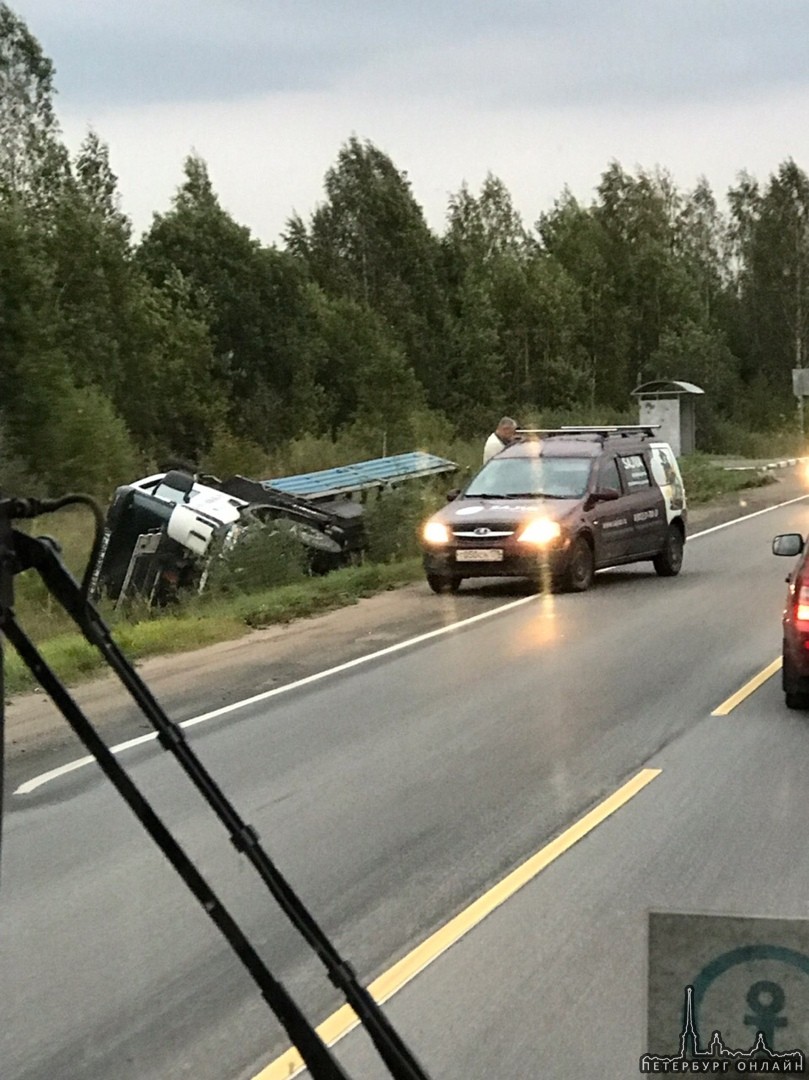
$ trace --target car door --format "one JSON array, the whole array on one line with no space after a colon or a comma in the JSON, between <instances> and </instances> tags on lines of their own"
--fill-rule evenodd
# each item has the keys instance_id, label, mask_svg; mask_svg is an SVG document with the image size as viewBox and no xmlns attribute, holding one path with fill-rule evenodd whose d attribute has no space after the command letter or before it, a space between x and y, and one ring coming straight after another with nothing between
<instances>
[{"instance_id":1,"label":"car door","mask_svg":"<svg viewBox=\"0 0 809 1080\"><path fill-rule=\"evenodd\" d=\"M630 510L626 501L626 492L616 458L614 454L606 454L598 464L593 491L596 495L604 491L618 491L620 497L610 501L597 502L592 512L591 522L595 543L596 563L601 566L619 562L630 554L634 530Z\"/></svg>"},{"instance_id":2,"label":"car door","mask_svg":"<svg viewBox=\"0 0 809 1080\"><path fill-rule=\"evenodd\" d=\"M618 459L626 490L625 503L631 523L630 553L635 556L654 555L660 551L664 542L667 525L664 497L659 487L653 482L647 455L639 450L631 453L619 454Z\"/></svg>"}]
</instances>

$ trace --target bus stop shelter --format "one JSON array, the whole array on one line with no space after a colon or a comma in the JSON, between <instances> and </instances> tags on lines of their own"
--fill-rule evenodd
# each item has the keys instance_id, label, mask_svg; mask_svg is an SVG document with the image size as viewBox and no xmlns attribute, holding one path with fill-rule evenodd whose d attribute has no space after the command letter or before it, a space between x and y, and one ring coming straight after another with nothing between
<instances>
[{"instance_id":1,"label":"bus stop shelter","mask_svg":"<svg viewBox=\"0 0 809 1080\"><path fill-rule=\"evenodd\" d=\"M696 431L695 402L697 397L703 395L704 391L693 383L676 380L661 379L645 382L631 392L639 401L639 423L657 427L657 434L661 440L669 443L677 457L694 452Z\"/></svg>"}]
</instances>

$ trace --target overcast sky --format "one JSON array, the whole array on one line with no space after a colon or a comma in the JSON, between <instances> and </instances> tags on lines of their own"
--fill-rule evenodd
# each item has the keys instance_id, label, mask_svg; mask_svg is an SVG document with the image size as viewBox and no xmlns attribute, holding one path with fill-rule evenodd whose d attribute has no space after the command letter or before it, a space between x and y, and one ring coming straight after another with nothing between
<instances>
[{"instance_id":1,"label":"overcast sky","mask_svg":"<svg viewBox=\"0 0 809 1080\"><path fill-rule=\"evenodd\" d=\"M490 170L504 181L529 226L566 186L588 203L603 171L613 158L627 168L665 166L685 190L704 174L720 197L743 168L764 180L788 156L809 170L809 0L107 0L9 0L56 65L57 107L66 140L74 150L91 125L109 146L125 209L138 231L149 226L153 211L164 211L182 178L182 159L193 150L204 158L224 207L266 242L275 242L293 210L307 217L322 196L323 175L351 133L375 143L405 171L433 229L443 230L448 196L465 181L475 190Z\"/></svg>"}]
</instances>

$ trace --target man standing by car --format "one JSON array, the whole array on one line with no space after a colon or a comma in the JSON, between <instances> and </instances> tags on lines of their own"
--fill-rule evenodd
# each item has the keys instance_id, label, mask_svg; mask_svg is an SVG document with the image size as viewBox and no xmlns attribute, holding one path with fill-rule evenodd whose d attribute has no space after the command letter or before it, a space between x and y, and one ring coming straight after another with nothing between
<instances>
[{"instance_id":1,"label":"man standing by car","mask_svg":"<svg viewBox=\"0 0 809 1080\"><path fill-rule=\"evenodd\" d=\"M517 425L515 420L509 417L502 417L495 430L486 441L483 454L483 464L505 447L511 444L516 439Z\"/></svg>"}]
</instances>

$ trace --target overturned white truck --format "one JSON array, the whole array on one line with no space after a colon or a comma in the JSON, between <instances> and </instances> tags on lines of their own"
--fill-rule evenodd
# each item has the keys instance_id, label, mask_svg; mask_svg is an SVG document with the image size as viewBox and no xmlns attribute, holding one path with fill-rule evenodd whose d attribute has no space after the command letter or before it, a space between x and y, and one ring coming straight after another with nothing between
<instances>
[{"instance_id":1,"label":"overturned white truck","mask_svg":"<svg viewBox=\"0 0 809 1080\"><path fill-rule=\"evenodd\" d=\"M311 573L320 574L361 559L365 546L362 499L369 490L384 490L407 480L454 471L455 463L428 453L415 452L297 476L261 482L236 475L224 481L176 469L152 475L116 489L108 511L104 541L94 574L93 594L119 601L130 594L144 597L148 603L165 604L182 588L203 588L210 559L221 544L238 543L239 532L249 524L280 522L302 544Z\"/></svg>"}]
</instances>

